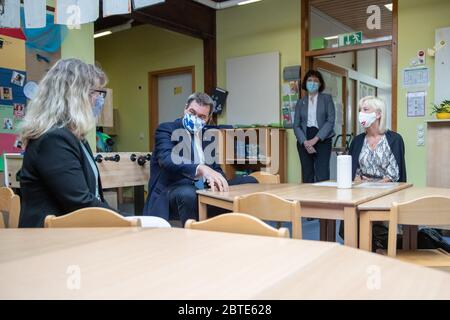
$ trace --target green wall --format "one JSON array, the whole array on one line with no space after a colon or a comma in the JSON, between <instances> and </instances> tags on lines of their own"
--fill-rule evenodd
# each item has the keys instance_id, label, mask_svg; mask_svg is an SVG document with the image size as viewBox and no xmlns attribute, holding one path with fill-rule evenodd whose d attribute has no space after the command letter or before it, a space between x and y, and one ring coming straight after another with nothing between
<instances>
[{"instance_id":1,"label":"green wall","mask_svg":"<svg viewBox=\"0 0 450 320\"><path fill-rule=\"evenodd\" d=\"M117 151L149 151L148 133L149 129L149 122L148 103L149 99L148 88L148 72L195 65L195 77L196 91L202 91L204 80L203 57L203 44L202 40L183 35L148 25L144 25L96 39L95 43L96 49L96 59L107 74L110 80L108 87L112 88L114 96L113 104L119 111L119 128L117 140ZM140 139L141 132L144 138Z\"/></svg>"},{"instance_id":2,"label":"green wall","mask_svg":"<svg viewBox=\"0 0 450 320\"><path fill-rule=\"evenodd\" d=\"M430 74L431 84L428 90L426 100L426 117L416 118L407 118L406 97L407 91L402 87L403 77L402 70L409 66L410 61L416 54L419 49L423 49L432 48L435 43L435 29L446 27L450 26L450 0L399 0L399 52L398 75L399 84L398 87L398 132L403 136L406 147L406 161L408 176L408 181L418 186L424 186L426 183L426 146L417 146L417 125L421 124L426 128L425 120L430 119L431 105L434 101L434 67L435 59L427 56L427 64L430 69Z\"/></svg>"},{"instance_id":3,"label":"green wall","mask_svg":"<svg viewBox=\"0 0 450 320\"><path fill-rule=\"evenodd\" d=\"M93 23L89 24L82 25L80 29L69 30L68 34L65 40L62 45L61 50L61 58L77 58L83 60L84 62L93 64L95 62L94 55L95 50L93 34L94 34L94 28ZM87 139L90 145L92 150L96 151L96 142L95 129L88 134Z\"/></svg>"},{"instance_id":4,"label":"green wall","mask_svg":"<svg viewBox=\"0 0 450 320\"><path fill-rule=\"evenodd\" d=\"M280 52L281 62L280 70L287 66L300 65L300 0L266 0L253 4L229 8L217 12L217 33L218 83L219 87L226 87L226 59L236 57L276 51ZM288 156L288 182L300 182L300 164L296 147L296 141L293 131L288 129ZM219 121L224 123L225 114Z\"/></svg>"}]
</instances>

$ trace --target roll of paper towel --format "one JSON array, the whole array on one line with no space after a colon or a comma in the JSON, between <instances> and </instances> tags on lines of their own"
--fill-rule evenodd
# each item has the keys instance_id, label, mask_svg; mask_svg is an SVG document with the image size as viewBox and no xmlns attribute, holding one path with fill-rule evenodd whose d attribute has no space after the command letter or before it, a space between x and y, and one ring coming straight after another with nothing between
<instances>
[{"instance_id":1,"label":"roll of paper towel","mask_svg":"<svg viewBox=\"0 0 450 320\"><path fill-rule=\"evenodd\" d=\"M349 155L341 155L337 156L337 187L343 189L347 189L352 187L352 157Z\"/></svg>"}]
</instances>

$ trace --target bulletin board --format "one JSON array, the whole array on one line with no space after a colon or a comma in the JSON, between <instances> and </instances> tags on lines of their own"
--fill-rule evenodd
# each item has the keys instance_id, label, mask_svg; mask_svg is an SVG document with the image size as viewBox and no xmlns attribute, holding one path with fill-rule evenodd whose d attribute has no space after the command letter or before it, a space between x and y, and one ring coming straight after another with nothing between
<instances>
[{"instance_id":1,"label":"bulletin board","mask_svg":"<svg viewBox=\"0 0 450 320\"><path fill-rule=\"evenodd\" d=\"M226 62L226 67L227 89L229 93L227 104L227 123L231 125L254 125L252 124L266 125L280 122L280 56L279 52L266 53L229 59Z\"/></svg>"},{"instance_id":2,"label":"bulletin board","mask_svg":"<svg viewBox=\"0 0 450 320\"><path fill-rule=\"evenodd\" d=\"M4 170L3 153L18 153L22 151L18 138L19 131L19 127L26 113L27 105L27 99L23 92L24 85L29 81L39 82L45 74L61 56L60 49L58 49L53 52L48 52L27 46L27 41L25 33L20 29L0 28L0 171ZM47 10L47 23L53 20L53 13Z\"/></svg>"},{"instance_id":3,"label":"bulletin board","mask_svg":"<svg viewBox=\"0 0 450 320\"><path fill-rule=\"evenodd\" d=\"M1 45L0 52L0 156L0 171L3 171L3 153L16 153L22 151L17 147L18 139L18 128L24 116L26 107L26 99L23 93L23 87L27 80L25 56L25 36L19 29L6 29L0 28L0 41Z\"/></svg>"}]
</instances>

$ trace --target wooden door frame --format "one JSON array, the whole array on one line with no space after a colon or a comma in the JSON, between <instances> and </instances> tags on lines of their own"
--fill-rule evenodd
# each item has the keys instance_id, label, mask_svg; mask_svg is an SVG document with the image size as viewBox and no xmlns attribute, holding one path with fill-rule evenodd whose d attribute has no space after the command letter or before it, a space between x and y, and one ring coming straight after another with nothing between
<instances>
[{"instance_id":1,"label":"wooden door frame","mask_svg":"<svg viewBox=\"0 0 450 320\"><path fill-rule=\"evenodd\" d=\"M392 130L396 132L397 126L398 82L398 0L393 0L392 21L392 40L364 44L337 48L331 48L316 50L309 50L309 29L311 24L310 21L310 0L302 0L301 3L301 80L307 72L312 66L314 57L350 52L356 52L360 50L373 49L384 47L390 47L392 52L392 62L391 67L392 71L391 88L391 102ZM304 96L303 90L300 95Z\"/></svg>"},{"instance_id":2,"label":"wooden door frame","mask_svg":"<svg viewBox=\"0 0 450 320\"><path fill-rule=\"evenodd\" d=\"M158 81L159 77L164 76L169 76L174 75L185 74L189 73L192 77L192 92L195 92L195 66L189 66L187 67L182 67L162 70L154 71L148 73L148 87L149 101L148 105L149 125L149 150L153 152L154 144L154 133L159 123L159 106L158 102L159 98L158 93L159 86L158 85Z\"/></svg>"}]
</instances>

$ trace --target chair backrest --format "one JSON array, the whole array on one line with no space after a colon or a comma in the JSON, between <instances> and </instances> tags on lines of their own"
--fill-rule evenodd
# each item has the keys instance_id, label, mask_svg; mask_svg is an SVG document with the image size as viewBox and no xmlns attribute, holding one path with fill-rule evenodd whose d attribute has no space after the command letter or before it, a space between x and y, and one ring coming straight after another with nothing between
<instances>
[{"instance_id":1,"label":"chair backrest","mask_svg":"<svg viewBox=\"0 0 450 320\"><path fill-rule=\"evenodd\" d=\"M94 227L98 228L105 227L140 227L142 222L138 219L127 220L120 215L113 211L108 209L95 207L91 208L85 208L77 210L68 214L57 217L53 215L50 215L45 218L44 228L77 228Z\"/></svg>"},{"instance_id":2,"label":"chair backrest","mask_svg":"<svg viewBox=\"0 0 450 320\"><path fill-rule=\"evenodd\" d=\"M253 172L253 173L249 175L253 177L256 179L257 179L260 184L280 184L280 177L281 176L268 173L262 171Z\"/></svg>"},{"instance_id":3,"label":"chair backrest","mask_svg":"<svg viewBox=\"0 0 450 320\"><path fill-rule=\"evenodd\" d=\"M18 227L20 212L20 197L14 194L13 190L7 187L0 187L0 214L1 212L0 221L0 228L5 227L5 221L3 215L3 211L7 216L7 228L16 228Z\"/></svg>"},{"instance_id":4,"label":"chair backrest","mask_svg":"<svg viewBox=\"0 0 450 320\"><path fill-rule=\"evenodd\" d=\"M302 239L301 209L299 201L288 201L270 193L260 192L236 197L234 200L233 211L244 213L254 216L262 220L273 221L292 222L292 228L293 238Z\"/></svg>"},{"instance_id":5,"label":"chair backrest","mask_svg":"<svg viewBox=\"0 0 450 320\"><path fill-rule=\"evenodd\" d=\"M186 221L185 226L186 229L193 229L198 230L213 231L245 234L265 236L287 238L289 238L289 230L285 228L276 229L268 225L256 217L250 215L239 213L229 213L225 214L222 214L206 220L198 222L192 219Z\"/></svg>"},{"instance_id":6,"label":"chair backrest","mask_svg":"<svg viewBox=\"0 0 450 320\"><path fill-rule=\"evenodd\" d=\"M408 202L400 203L393 203L390 212L388 246L388 255L393 257L396 256L397 238L397 228L398 224L411 225L417 225L438 226L450 224L450 198L441 196L429 196L416 199Z\"/></svg>"}]
</instances>

